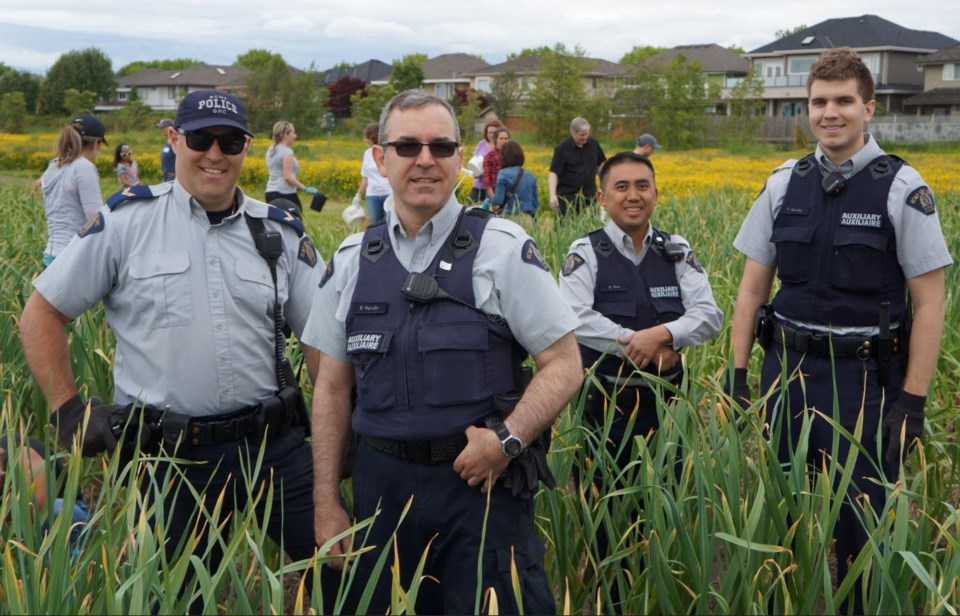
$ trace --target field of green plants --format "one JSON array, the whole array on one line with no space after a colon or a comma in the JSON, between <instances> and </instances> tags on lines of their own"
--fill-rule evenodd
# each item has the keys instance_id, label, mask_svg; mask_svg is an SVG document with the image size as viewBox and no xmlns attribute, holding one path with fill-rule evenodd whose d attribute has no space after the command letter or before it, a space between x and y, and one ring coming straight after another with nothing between
<instances>
[{"instance_id":1,"label":"field of green plants","mask_svg":"<svg viewBox=\"0 0 960 616\"><path fill-rule=\"evenodd\" d=\"M792 153L735 155L713 150L655 155L661 203L653 222L660 228L686 236L709 274L716 298L728 321L718 337L706 345L685 351L687 378L673 402L660 408L662 427L654 440L622 443L635 452L626 468L614 468L602 445L605 436L581 428L582 401L575 397L556 424L550 462L560 487L537 495L537 524L546 547L546 569L562 613L608 613L611 593L620 595L623 613L722 614L836 613L843 600L862 592L867 613L957 614L960 609L960 450L956 438L960 400L960 338L956 266L947 270L947 322L938 370L928 403L925 442L908 460L901 480L888 486L889 501L881 517L865 516L872 540L850 568L870 580L866 591L832 579L831 535L850 470L831 463L811 473L783 471L777 461L776 436L765 435L762 399L744 414L720 393L730 356L730 322L742 261L730 243L768 172ZM363 593L348 572L336 598L304 586L302 574L324 559L287 563L250 511L264 494L261 486L250 485L250 508L229 521L230 538L213 524L227 557L220 569L208 570L189 552L194 537L168 537L161 497L171 479L159 474L155 459L138 457L124 468L116 456L87 460L63 454L64 473L44 486L31 485L14 456L4 477L0 502L0 613L183 613L195 598L204 601L207 613L328 613L342 611L346 588ZM0 436L12 449L14 433L49 439L44 428L49 412L25 365L18 340L18 320L39 266L46 233L41 198L28 189L48 158L53 138L0 136L0 211L5 221L0 232L0 392ZM322 214L305 213L307 226L322 255L328 256L348 232L338 214L355 191L362 143L345 140L298 143L303 179L335 197ZM69 326L73 366L82 394L111 397L114 340L98 308ZM953 255L959 255L960 155L948 153L911 153L906 157L926 177L937 196L937 208ZM572 240L600 223L593 214L558 225L549 211L527 225L555 274ZM78 488L90 505L92 519L72 541L68 520L52 513L57 486L64 485L68 512ZM241 182L250 195L260 196L265 182L262 155L267 143L258 142ZM153 134L131 138L146 180L155 179L157 144ZM597 489L574 490L570 477L575 465L604 468ZM527 160L545 192L549 148L528 147ZM392 613L410 612L420 583L396 589ZM602 527L617 545L612 554L599 555L595 537ZM105 196L117 185L103 154L100 164ZM476 604L495 613L498 599L477 587ZM182 539L185 550L168 562L160 545ZM210 516L215 514L221 494L198 494ZM756 391L760 352L755 351L750 373ZM33 490L47 490L46 505L35 506ZM673 461L679 449L681 468L675 474ZM629 488L613 491L617 479ZM191 557L201 573L191 574ZM390 575L388 557L381 575Z\"/></svg>"}]
</instances>

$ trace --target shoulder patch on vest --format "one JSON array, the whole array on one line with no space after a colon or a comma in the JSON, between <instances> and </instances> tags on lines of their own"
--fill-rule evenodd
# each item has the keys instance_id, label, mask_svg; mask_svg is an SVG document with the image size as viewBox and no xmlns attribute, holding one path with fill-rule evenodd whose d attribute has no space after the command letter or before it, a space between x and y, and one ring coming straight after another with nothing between
<instances>
[{"instance_id":1,"label":"shoulder patch on vest","mask_svg":"<svg viewBox=\"0 0 960 616\"><path fill-rule=\"evenodd\" d=\"M925 185L917 188L910 193L906 199L906 205L928 216L935 213L935 204L933 195L929 188Z\"/></svg>"},{"instance_id":2,"label":"shoulder patch on vest","mask_svg":"<svg viewBox=\"0 0 960 616\"><path fill-rule=\"evenodd\" d=\"M578 268L585 263L585 259L577 253L569 253L565 259L561 269L562 276L569 276Z\"/></svg>"},{"instance_id":3,"label":"shoulder patch on vest","mask_svg":"<svg viewBox=\"0 0 960 616\"><path fill-rule=\"evenodd\" d=\"M298 251L298 259L306 264L311 268L315 267L318 260L318 256L314 245L308 236L304 235L301 239Z\"/></svg>"},{"instance_id":4,"label":"shoulder patch on vest","mask_svg":"<svg viewBox=\"0 0 960 616\"><path fill-rule=\"evenodd\" d=\"M687 253L685 260L688 265L700 273L704 273L704 269L700 263L692 250Z\"/></svg>"},{"instance_id":5,"label":"shoulder patch on vest","mask_svg":"<svg viewBox=\"0 0 960 616\"><path fill-rule=\"evenodd\" d=\"M326 265L325 270L319 283L319 287L321 288L333 277L334 271L334 265L335 255L331 255L331 256Z\"/></svg>"},{"instance_id":6,"label":"shoulder patch on vest","mask_svg":"<svg viewBox=\"0 0 960 616\"><path fill-rule=\"evenodd\" d=\"M298 236L304 236L304 228L302 222L292 214L286 211L268 204L267 209L267 218L293 228L297 232Z\"/></svg>"},{"instance_id":7,"label":"shoulder patch on vest","mask_svg":"<svg viewBox=\"0 0 960 616\"><path fill-rule=\"evenodd\" d=\"M105 226L105 219L102 212L98 212L98 213L86 221L84 225L79 229L77 233L79 237L83 238L89 235L98 233L104 230Z\"/></svg>"},{"instance_id":8,"label":"shoulder patch on vest","mask_svg":"<svg viewBox=\"0 0 960 616\"><path fill-rule=\"evenodd\" d=\"M168 183L155 186L138 185L126 188L113 194L107 199L106 204L111 211L123 204L133 201L140 200L151 199L166 193L172 189L172 184Z\"/></svg>"},{"instance_id":9,"label":"shoulder patch on vest","mask_svg":"<svg viewBox=\"0 0 960 616\"><path fill-rule=\"evenodd\" d=\"M549 267L539 252L535 242L533 239L528 239L524 244L521 251L521 257L524 262L540 268L548 272L550 271Z\"/></svg>"}]
</instances>

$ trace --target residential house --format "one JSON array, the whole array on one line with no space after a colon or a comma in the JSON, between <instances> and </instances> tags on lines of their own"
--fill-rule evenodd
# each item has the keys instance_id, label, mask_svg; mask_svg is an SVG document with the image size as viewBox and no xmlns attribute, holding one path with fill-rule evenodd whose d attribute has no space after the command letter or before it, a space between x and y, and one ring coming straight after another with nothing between
<instances>
[{"instance_id":1,"label":"residential house","mask_svg":"<svg viewBox=\"0 0 960 616\"><path fill-rule=\"evenodd\" d=\"M494 80L510 70L521 80L522 91L526 92L533 89L539 69L540 56L530 54L502 63L483 67L468 73L476 90L490 94ZM627 74L627 68L617 63L597 58L584 58L584 70L583 80L587 96L602 92L609 95L615 91L617 83ZM521 104L524 96L520 97Z\"/></svg>"},{"instance_id":2,"label":"residential house","mask_svg":"<svg viewBox=\"0 0 960 616\"><path fill-rule=\"evenodd\" d=\"M122 77L118 81L115 100L102 102L97 106L97 110L119 109L130 100L132 91L136 91L137 97L152 109L160 111L175 111L181 98L189 92L202 89L215 89L236 92L244 90L248 69L237 66L218 66L203 64L198 64L180 70L148 69Z\"/></svg>"},{"instance_id":3,"label":"residential house","mask_svg":"<svg viewBox=\"0 0 960 616\"><path fill-rule=\"evenodd\" d=\"M427 59L421 66L424 76L422 84L423 89L445 99L450 99L458 92L466 92L471 88L472 79L466 75L487 66L487 62L475 56L464 53L449 53ZM371 83L374 85L384 85L389 83L389 74L379 80Z\"/></svg>"},{"instance_id":4,"label":"residential house","mask_svg":"<svg viewBox=\"0 0 960 616\"><path fill-rule=\"evenodd\" d=\"M908 112L912 110L919 116L960 116L960 45L955 45L925 56L921 56L917 63L923 69L923 92L910 97L904 100L904 107Z\"/></svg>"},{"instance_id":5,"label":"residential house","mask_svg":"<svg viewBox=\"0 0 960 616\"><path fill-rule=\"evenodd\" d=\"M791 116L806 115L806 82L811 66L820 54L834 48L847 46L859 53L873 74L876 85L876 99L879 106L890 112L903 112L905 99L920 92L923 86L923 74L917 70L917 55L924 56L959 42L954 39L936 32L912 30L874 15L862 15L857 17L830 19L748 52L745 57L751 61L757 73L765 82L764 98L767 102L766 115L771 116Z\"/></svg>"},{"instance_id":6,"label":"residential house","mask_svg":"<svg viewBox=\"0 0 960 616\"><path fill-rule=\"evenodd\" d=\"M376 59L371 59L363 63L351 66L333 68L326 71L324 79L324 85L329 86L341 78L347 76L359 79L367 83L384 80L392 71L392 66L389 64Z\"/></svg>"},{"instance_id":7,"label":"residential house","mask_svg":"<svg viewBox=\"0 0 960 616\"><path fill-rule=\"evenodd\" d=\"M693 45L681 45L665 50L646 59L645 63L655 66L667 66L677 57L683 55L688 61L700 63L705 78L707 89L716 89L720 94L720 98L716 102L716 107L710 111L721 113L725 113L725 105L722 100L729 97L729 88L733 87L740 80L747 75L750 69L750 62L733 51L716 44L697 44Z\"/></svg>"}]
</instances>

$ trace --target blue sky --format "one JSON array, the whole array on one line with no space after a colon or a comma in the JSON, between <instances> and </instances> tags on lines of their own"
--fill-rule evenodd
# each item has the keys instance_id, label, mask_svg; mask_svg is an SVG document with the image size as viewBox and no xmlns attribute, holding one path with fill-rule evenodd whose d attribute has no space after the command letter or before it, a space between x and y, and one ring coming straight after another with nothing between
<instances>
[{"instance_id":1,"label":"blue sky","mask_svg":"<svg viewBox=\"0 0 960 616\"><path fill-rule=\"evenodd\" d=\"M451 51L478 54L491 63L503 61L508 52L559 42L582 46L590 56L616 61L635 45L671 46L708 43L741 46L748 51L772 41L775 31L803 24L810 26L829 18L850 17L869 12L912 29L935 31L960 40L960 2L927 0L923 9L904 1L876 0L853 9L832 1L678 0L663 3L638 0L522 0L518 3L501 0L444 1L424 0L287 0L267 2L249 0L134 2L94 0L0 0L0 63L43 74L63 52L95 46L111 57L115 69L135 60L191 57L213 64L228 64L250 48L265 48L281 54L293 66L325 69L341 61L356 63L373 57L387 62L417 51L433 56Z\"/></svg>"}]
</instances>

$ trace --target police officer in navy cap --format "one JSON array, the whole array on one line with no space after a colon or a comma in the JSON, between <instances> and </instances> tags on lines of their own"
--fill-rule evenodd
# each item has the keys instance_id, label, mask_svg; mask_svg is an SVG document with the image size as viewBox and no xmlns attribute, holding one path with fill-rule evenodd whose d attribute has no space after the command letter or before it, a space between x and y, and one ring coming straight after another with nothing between
<instances>
[{"instance_id":1,"label":"police officer in navy cap","mask_svg":"<svg viewBox=\"0 0 960 616\"><path fill-rule=\"evenodd\" d=\"M588 428L602 433L608 414L612 416L605 446L616 467L605 470L612 477L618 476L632 458L634 437L646 438L659 427L657 385L646 377L652 374L678 387L684 374L680 352L687 347L699 345L715 336L722 326L723 314L715 303L707 275L685 238L655 228L651 222L659 197L653 165L647 157L624 151L608 159L601 168L598 201L610 218L606 226L574 241L563 264L560 279L561 293L581 319L576 331L584 369L593 369L600 388L591 382L586 393L583 419ZM601 559L607 558L609 541L602 527L597 536ZM660 398L671 396L661 390Z\"/></svg>"},{"instance_id":2,"label":"police officer in navy cap","mask_svg":"<svg viewBox=\"0 0 960 616\"><path fill-rule=\"evenodd\" d=\"M885 481L894 481L908 448L923 435L926 398L937 360L944 320L944 268L952 263L937 216L933 194L916 171L899 158L886 154L864 128L875 112L874 83L870 70L849 47L824 52L811 68L807 83L810 128L819 141L815 153L785 163L770 176L739 231L733 246L747 256L733 319L734 370L730 393L746 406L752 397L747 381L747 366L755 337L765 352L760 384L775 439L779 435L779 455L783 464L808 463L819 469L828 456L838 465L846 465L853 445L841 435L838 449L833 451L834 429L818 413L823 413L852 434L862 418L862 435L850 486L834 532L840 583L868 538L862 517L881 513L886 499ZM860 583L852 591L855 613L862 613ZM810 421L809 442L800 444L801 428ZM780 288L769 305L773 276L780 278ZM807 460L794 458L798 449L810 452Z\"/></svg>"},{"instance_id":3,"label":"police officer in navy cap","mask_svg":"<svg viewBox=\"0 0 960 616\"><path fill-rule=\"evenodd\" d=\"M560 293L533 240L519 226L480 209L464 209L453 194L462 163L459 130L455 113L446 101L419 89L397 94L383 109L374 160L390 182L395 206L383 222L345 240L328 264L303 340L320 350L319 380L314 395L314 458L317 541L322 544L351 528L351 519L340 505L339 486L351 429L360 438L353 468L354 516L361 521L377 514L368 537L365 531L352 540L356 550L364 538L373 551L356 559L360 588L366 584L383 549L399 569L400 583L406 589L423 554L427 553L415 607L419 613L473 613L477 592L495 591L501 613L525 613L552 614L557 610L543 569L544 546L535 533L533 519L536 478L550 480L542 437L583 380L573 331L578 321ZM382 613L390 606L390 575L380 575L369 611ZM537 369L528 385L522 362L531 353ZM349 554L351 537L333 543L331 554ZM514 597L510 561L515 562L523 597ZM356 386L357 406L351 409L351 390ZM489 496L489 519L484 526Z\"/></svg>"},{"instance_id":4,"label":"police officer in navy cap","mask_svg":"<svg viewBox=\"0 0 960 616\"><path fill-rule=\"evenodd\" d=\"M246 196L236 185L251 139L244 107L235 94L205 89L189 93L181 101L169 138L176 155L176 181L153 186L134 186L112 196L38 279L22 315L21 332L27 363L53 411L51 418L63 446L85 456L126 446L137 437L146 451L164 451L191 462L170 477L181 477L191 485L165 490L164 534L170 556L195 527L208 528L192 490L215 498L224 491L223 516L245 503L247 490L233 483L243 477L242 461L256 460L263 444L261 475L255 481L273 481L272 513L262 524L295 560L314 554L311 455L304 435L309 423L295 376L283 356L284 337L275 333L285 326L302 331L324 266L300 222L290 214ZM114 405L81 395L71 369L65 326L100 300L116 340ZM316 350L302 346L310 376L316 375ZM217 567L221 549L214 545L210 569ZM87 431L80 431L88 414Z\"/></svg>"}]
</instances>

